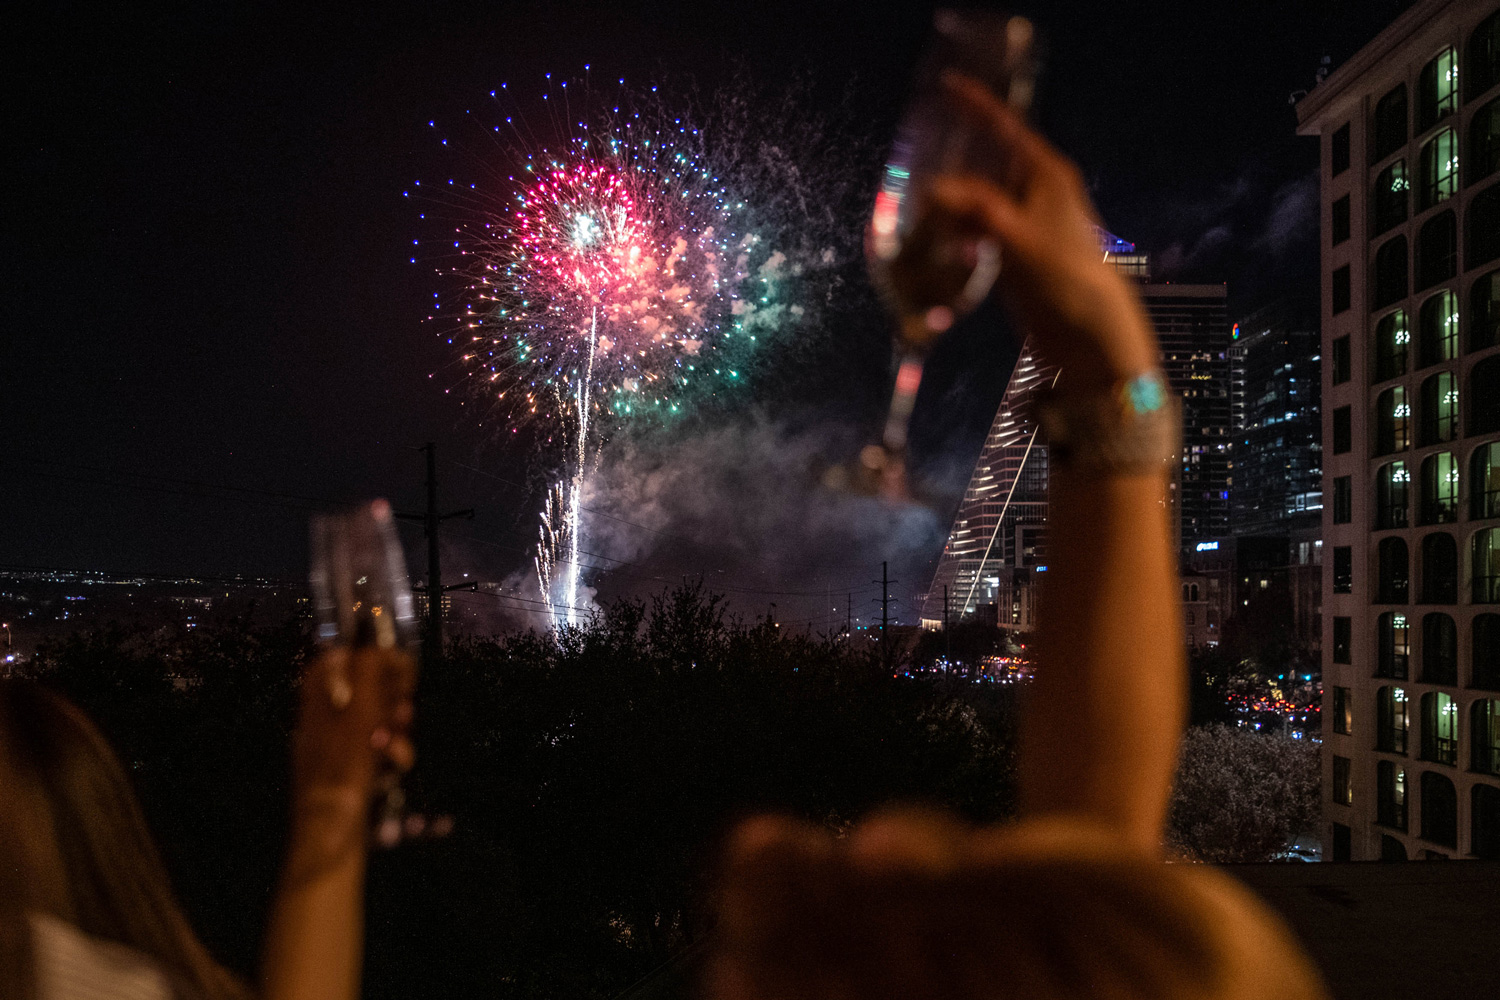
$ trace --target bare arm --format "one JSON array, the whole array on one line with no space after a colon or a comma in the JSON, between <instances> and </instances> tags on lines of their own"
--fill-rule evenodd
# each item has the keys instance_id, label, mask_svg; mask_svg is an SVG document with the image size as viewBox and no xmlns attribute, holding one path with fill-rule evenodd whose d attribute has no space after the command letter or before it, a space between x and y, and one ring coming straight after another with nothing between
<instances>
[{"instance_id":1,"label":"bare arm","mask_svg":"<svg viewBox=\"0 0 1500 1000\"><path fill-rule=\"evenodd\" d=\"M388 757L402 768L409 767L413 753L404 733L410 720L411 661L401 654L372 650L354 653L336 648L320 656L309 668L303 682L301 714L293 745L294 791L292 834L267 933L262 994L265 1000L353 1000L359 993L363 940L363 894L370 804L376 771L382 757ZM337 672L347 676L352 693L346 706L334 707L329 677Z\"/></svg>"},{"instance_id":2,"label":"bare arm","mask_svg":"<svg viewBox=\"0 0 1500 1000\"><path fill-rule=\"evenodd\" d=\"M1049 571L1041 610L1037 677L1023 721L1019 771L1021 810L1027 817L1066 813L1106 825L1134 848L1158 852L1184 711L1184 646L1176 572L1164 502L1169 469L1153 475L1074 471L1053 463L1048 527ZM1101 258L1089 203L1077 170L982 88L954 80L953 95L1013 153L1004 188L982 178L949 178L934 187L934 201L1003 245L1007 300L1042 358L1063 368L1057 389L1064 396L1086 399L1157 367L1157 344L1134 289Z\"/></svg>"}]
</instances>

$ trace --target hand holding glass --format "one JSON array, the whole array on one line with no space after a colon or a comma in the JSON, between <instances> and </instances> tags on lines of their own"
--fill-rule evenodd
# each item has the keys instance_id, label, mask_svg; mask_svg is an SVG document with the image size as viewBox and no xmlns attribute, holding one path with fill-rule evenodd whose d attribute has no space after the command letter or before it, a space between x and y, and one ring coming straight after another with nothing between
<instances>
[{"instance_id":1,"label":"hand holding glass","mask_svg":"<svg viewBox=\"0 0 1500 1000\"><path fill-rule=\"evenodd\" d=\"M909 423L927 355L936 341L960 318L984 301L1001 269L1001 249L992 241L958 232L940 216L929 211L924 190L933 178L946 174L975 173L1003 179L1006 153L960 115L943 87L944 75L958 72L979 82L1023 113L1029 108L1036 75L1034 31L1027 19L986 13L943 10L935 15L934 31L887 163L866 236L866 255L872 279L897 321L895 343L898 366L896 385L880 445L864 449L860 463L879 479L879 492L896 500L907 496L904 461Z\"/></svg>"},{"instance_id":2,"label":"hand holding glass","mask_svg":"<svg viewBox=\"0 0 1500 1000\"><path fill-rule=\"evenodd\" d=\"M344 513L314 516L311 523L311 584L319 645L410 651L416 626L409 580L388 502L377 500ZM410 828L424 825L420 817L409 817L405 810L405 794L398 769L388 763L378 776L372 819L373 842L384 847L396 846ZM336 710L347 706L353 694L348 678L339 672L330 674L328 697Z\"/></svg>"}]
</instances>

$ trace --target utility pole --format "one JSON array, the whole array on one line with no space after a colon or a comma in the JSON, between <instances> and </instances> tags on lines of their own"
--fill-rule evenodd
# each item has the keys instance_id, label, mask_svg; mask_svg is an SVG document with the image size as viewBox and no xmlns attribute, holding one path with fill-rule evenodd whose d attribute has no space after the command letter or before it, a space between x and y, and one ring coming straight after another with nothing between
<instances>
[{"instance_id":1,"label":"utility pole","mask_svg":"<svg viewBox=\"0 0 1500 1000\"><path fill-rule=\"evenodd\" d=\"M882 645L882 659L889 664L891 654L888 640L889 612L890 604L898 600L890 597L889 590L890 584L899 582L888 579L888 562L882 561L882 579L878 581L871 581L882 585L882 594L878 601L881 606L880 640Z\"/></svg>"},{"instance_id":2,"label":"utility pole","mask_svg":"<svg viewBox=\"0 0 1500 1000\"><path fill-rule=\"evenodd\" d=\"M426 484L427 504L425 513L396 513L398 519L423 523L428 545L428 567L426 592L428 619L425 640L424 658L429 664L441 656L443 648L442 610L442 596L444 592L462 589L477 589L477 581L446 586L441 583L439 528L442 521L458 517L473 519L476 513L473 508L439 514L435 445L429 442L417 450L426 451L427 479Z\"/></svg>"},{"instance_id":3,"label":"utility pole","mask_svg":"<svg viewBox=\"0 0 1500 1000\"><path fill-rule=\"evenodd\" d=\"M848 592L846 599L846 637L848 641L852 643L852 592Z\"/></svg>"}]
</instances>

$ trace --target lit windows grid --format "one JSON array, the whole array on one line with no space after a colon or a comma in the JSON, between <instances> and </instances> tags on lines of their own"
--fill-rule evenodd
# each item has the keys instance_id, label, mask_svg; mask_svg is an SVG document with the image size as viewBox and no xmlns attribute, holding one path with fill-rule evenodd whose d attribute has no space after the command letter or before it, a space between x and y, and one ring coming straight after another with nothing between
<instances>
[{"instance_id":1,"label":"lit windows grid","mask_svg":"<svg viewBox=\"0 0 1500 1000\"><path fill-rule=\"evenodd\" d=\"M1490 141L1489 104L1500 123L1500 67L1487 88L1474 88L1457 74L1466 50L1455 43L1446 62L1425 81L1419 76L1438 53L1423 51L1408 64L1400 139L1375 155L1373 111L1394 84L1367 90L1364 138L1354 135L1355 169L1330 183L1325 173L1324 208L1350 194L1355 230L1348 245L1324 245L1324 294L1330 274L1353 259L1353 309L1325 324L1325 349L1337 337L1352 336L1353 378L1347 390L1340 379L1325 381L1326 409L1336 438L1342 405L1353 402L1352 457L1326 461L1327 486L1353 472L1351 518L1335 512L1325 523L1329 547L1335 549L1333 574L1355 584L1335 587L1323 611L1337 623L1351 612L1354 638L1329 673L1330 689L1354 682L1344 700L1355 705L1352 728L1360 737L1339 736L1329 757L1355 752L1351 793L1360 829L1375 812L1373 734L1375 690L1399 685L1408 699L1407 753L1389 763L1392 828L1403 842L1411 838L1407 857L1484 850L1479 832L1465 839L1482 791L1500 802L1493 778L1500 777L1500 661L1483 681L1477 673L1480 619L1493 620L1490 648L1500 649L1500 531L1485 535L1484 571L1493 568L1495 604L1475 604L1469 581L1478 533L1500 527L1500 478L1487 470L1500 462L1500 431L1472 427L1471 378L1477 363L1500 350L1500 237L1483 244L1484 257L1471 252L1470 206L1491 188L1500 205L1500 156L1475 156ZM1422 539L1440 533L1456 542L1459 575L1456 603L1428 606L1422 602ZM1410 681L1375 680L1376 622L1383 612L1405 612ZM1394 607L1375 604L1378 540L1382 536L1400 538L1409 552L1407 600ZM1408 522L1373 535L1380 468L1403 461L1408 479ZM1376 405L1382 391L1399 386L1405 424L1406 446L1376 457ZM1399 160L1404 164L1405 216L1381 231L1374 224L1375 179ZM1399 238L1405 243L1397 260L1406 285L1384 305L1374 308L1376 257L1379 247ZM1400 311L1405 352L1381 348L1375 337L1380 320ZM1446 236L1447 248L1420 242L1422 227L1451 211L1454 221L1429 231ZM1422 342L1419 310L1441 294L1447 298L1428 307L1440 334ZM1432 78L1449 82L1439 113L1425 111ZM1369 858L1379 839L1360 832L1353 858ZM1322 135L1334 134L1348 117L1328 110ZM1358 559L1338 566L1337 550L1352 540ZM1424 249L1457 252L1450 266L1437 255L1423 268ZM1467 44L1475 18L1465 15L1461 41ZM1493 440L1496 460L1484 465ZM1423 412L1423 386L1431 405Z\"/></svg>"}]
</instances>

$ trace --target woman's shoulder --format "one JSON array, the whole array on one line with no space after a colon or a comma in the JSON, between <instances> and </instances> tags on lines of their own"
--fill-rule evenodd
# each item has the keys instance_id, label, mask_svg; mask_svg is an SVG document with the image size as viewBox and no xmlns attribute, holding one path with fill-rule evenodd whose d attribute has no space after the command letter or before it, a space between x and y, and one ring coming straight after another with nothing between
<instances>
[{"instance_id":1,"label":"woman's shoulder","mask_svg":"<svg viewBox=\"0 0 1500 1000\"><path fill-rule=\"evenodd\" d=\"M37 1000L170 1000L177 996L169 978L158 965L145 955L127 946L91 936L71 924L48 915L33 913L28 916L31 929Z\"/></svg>"}]
</instances>

